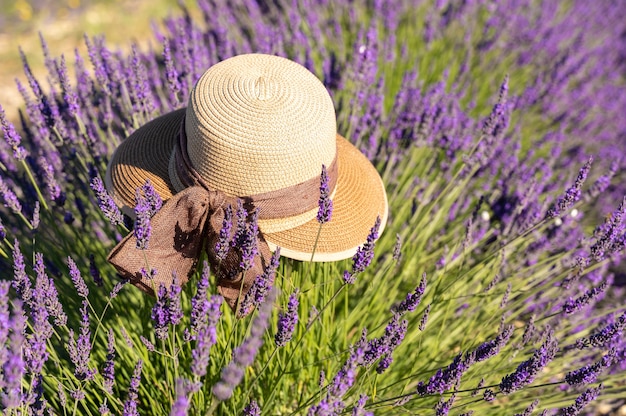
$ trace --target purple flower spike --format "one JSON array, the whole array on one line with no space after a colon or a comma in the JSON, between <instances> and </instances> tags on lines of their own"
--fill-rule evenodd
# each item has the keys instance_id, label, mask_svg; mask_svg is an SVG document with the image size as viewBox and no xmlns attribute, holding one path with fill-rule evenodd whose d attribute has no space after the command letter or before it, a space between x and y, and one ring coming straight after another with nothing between
<instances>
[{"instance_id":1,"label":"purple flower spike","mask_svg":"<svg viewBox=\"0 0 626 416\"><path fill-rule=\"evenodd\" d=\"M90 335L88 309L88 302L83 300L81 311L82 318L80 326L80 334L76 340L74 337L74 333L72 329L70 329L70 337L67 345L67 349L71 360L75 366L74 375L80 380L92 380L96 371L88 368L88 364L91 350L90 339Z\"/></svg>"},{"instance_id":2,"label":"purple flower spike","mask_svg":"<svg viewBox=\"0 0 626 416\"><path fill-rule=\"evenodd\" d=\"M263 274L257 276L253 284L242 301L239 311L239 317L243 317L250 313L254 307L258 307L264 300L267 294L273 286L276 271L279 265L280 253L280 247L277 247L275 251L272 255L267 266L265 266Z\"/></svg>"},{"instance_id":3,"label":"purple flower spike","mask_svg":"<svg viewBox=\"0 0 626 416\"><path fill-rule=\"evenodd\" d=\"M499 386L501 391L505 394L509 394L518 390L533 382L536 376L555 356L558 351L558 344L551 332L549 332L545 340L540 348L536 350L531 358L521 363L518 367L515 372L505 376L502 380Z\"/></svg>"},{"instance_id":4,"label":"purple flower spike","mask_svg":"<svg viewBox=\"0 0 626 416\"><path fill-rule=\"evenodd\" d=\"M420 303L423 295L425 291L427 282L426 277L426 273L423 273L420 283L417 287L414 292L407 294L406 299L394 308L395 312L401 315L405 314L405 313L414 311Z\"/></svg>"},{"instance_id":5,"label":"purple flower spike","mask_svg":"<svg viewBox=\"0 0 626 416\"><path fill-rule=\"evenodd\" d=\"M562 310L565 314L569 315L581 310L585 306L602 294L606 289L608 285L606 279L598 286L591 289L587 291L583 295L578 298L574 299L570 298L563 304Z\"/></svg>"},{"instance_id":6,"label":"purple flower spike","mask_svg":"<svg viewBox=\"0 0 626 416\"><path fill-rule=\"evenodd\" d=\"M2 404L5 409L17 408L21 405L22 389L21 383L24 375L25 367L23 352L24 342L24 332L26 321L22 308L22 303L19 301L14 301L12 315L10 317L8 308L9 302L9 291L8 282L2 282L0 285L0 301L2 304L1 320L2 326L2 345L8 347L3 351L2 364L1 368L3 376L3 389L6 393L2 395Z\"/></svg>"},{"instance_id":7,"label":"purple flower spike","mask_svg":"<svg viewBox=\"0 0 626 416\"><path fill-rule=\"evenodd\" d=\"M216 398L221 401L229 399L232 395L234 390L241 382L243 378L245 369L252 364L260 348L263 344L263 336L269 325L269 320L274 301L277 294L277 289L272 289L269 293L264 303L260 306L258 314L252 323L250 333L244 342L233 351L233 360L222 370L221 379L213 387L212 391Z\"/></svg>"},{"instance_id":8,"label":"purple flower spike","mask_svg":"<svg viewBox=\"0 0 626 416\"><path fill-rule=\"evenodd\" d=\"M298 312L298 305L299 307L298 296L299 292L296 288L296 291L290 295L286 311L279 313L277 328L277 332L275 336L275 343L277 347L283 347L291 340L299 319Z\"/></svg>"},{"instance_id":9,"label":"purple flower spike","mask_svg":"<svg viewBox=\"0 0 626 416\"><path fill-rule=\"evenodd\" d=\"M456 394L452 394L450 398L446 400L442 397L435 407L435 416L447 416L456 398Z\"/></svg>"},{"instance_id":10,"label":"purple flower spike","mask_svg":"<svg viewBox=\"0 0 626 416\"><path fill-rule=\"evenodd\" d=\"M145 183L141 188L142 192L147 204L149 207L150 216L154 216L161 208L163 203L161 196L156 192L149 179Z\"/></svg>"},{"instance_id":11,"label":"purple flower spike","mask_svg":"<svg viewBox=\"0 0 626 416\"><path fill-rule=\"evenodd\" d=\"M536 399L521 413L516 414L515 416L531 416L534 411L539 404L539 400L537 399Z\"/></svg>"},{"instance_id":12,"label":"purple flower spike","mask_svg":"<svg viewBox=\"0 0 626 416\"><path fill-rule=\"evenodd\" d=\"M10 209L15 213L20 214L22 210L22 206L18 199L16 195L3 180L0 176L0 194L4 200L4 205Z\"/></svg>"},{"instance_id":13,"label":"purple flower spike","mask_svg":"<svg viewBox=\"0 0 626 416\"><path fill-rule=\"evenodd\" d=\"M442 369L439 369L430 379L427 383L419 382L417 389L417 393L423 396L431 394L441 394L450 389L460 380L463 374L469 367L467 360L462 360L462 353L459 353L450 365Z\"/></svg>"},{"instance_id":14,"label":"purple flower spike","mask_svg":"<svg viewBox=\"0 0 626 416\"><path fill-rule=\"evenodd\" d=\"M260 416L261 414L261 410L257 402L253 398L250 402L244 409L243 414L243 416Z\"/></svg>"},{"instance_id":15,"label":"purple flower spike","mask_svg":"<svg viewBox=\"0 0 626 416\"><path fill-rule=\"evenodd\" d=\"M147 198L142 195L138 188L135 195L136 204L134 211L136 216L134 226L134 231L136 239L136 248L144 250L148 248L149 239L151 234L151 228L150 219L152 211L152 207Z\"/></svg>"},{"instance_id":16,"label":"purple flower spike","mask_svg":"<svg viewBox=\"0 0 626 416\"><path fill-rule=\"evenodd\" d=\"M15 129L14 125L6 118L5 112L2 106L0 104L0 128L8 145L12 148L14 153L14 157L19 161L24 160L29 153L21 146L21 138Z\"/></svg>"},{"instance_id":17,"label":"purple flower spike","mask_svg":"<svg viewBox=\"0 0 626 416\"><path fill-rule=\"evenodd\" d=\"M321 224L323 224L330 221L332 216L333 207L333 203L330 197L329 178L326 166L322 164L322 170L320 178L320 187L319 208L317 216L317 221Z\"/></svg>"},{"instance_id":18,"label":"purple flower spike","mask_svg":"<svg viewBox=\"0 0 626 416\"><path fill-rule=\"evenodd\" d=\"M474 351L474 356L475 362L480 362L492 357L498 354L501 349L507 344L512 335L514 330L513 326L510 325L503 328L502 332L493 340L485 342L478 347Z\"/></svg>"},{"instance_id":19,"label":"purple flower spike","mask_svg":"<svg viewBox=\"0 0 626 416\"><path fill-rule=\"evenodd\" d=\"M359 398L352 411L352 416L371 416L374 414L371 412L367 412L365 409L365 405L369 397L364 394L360 394Z\"/></svg>"},{"instance_id":20,"label":"purple flower spike","mask_svg":"<svg viewBox=\"0 0 626 416\"><path fill-rule=\"evenodd\" d=\"M601 330L593 334L589 337L580 339L576 341L577 348L582 349L590 346L599 347L603 347L607 345L622 334L623 330L626 326L626 312L617 318L615 322L607 325Z\"/></svg>"},{"instance_id":21,"label":"purple flower spike","mask_svg":"<svg viewBox=\"0 0 626 416\"><path fill-rule=\"evenodd\" d=\"M183 315L180 300L180 293L181 289L177 282L175 276L169 290L162 284L160 285L157 293L157 299L152 309L151 317L154 323L155 333L158 339L163 339L167 338L169 325L177 325L181 320Z\"/></svg>"},{"instance_id":22,"label":"purple flower spike","mask_svg":"<svg viewBox=\"0 0 626 416\"><path fill-rule=\"evenodd\" d=\"M381 222L380 217L377 217L374 225L370 231L366 241L363 246L358 248L356 253L353 257L352 272L344 271L344 283L349 284L354 284L356 274L364 271L371 262L374 256L374 252L375 242L378 237L378 232Z\"/></svg>"},{"instance_id":23,"label":"purple flower spike","mask_svg":"<svg viewBox=\"0 0 626 416\"><path fill-rule=\"evenodd\" d=\"M237 228L234 236L231 242L231 247L238 249L241 254L241 259L240 268L245 271L250 269L255 258L258 253L257 241L258 235L258 226L257 222L258 218L258 209L253 213L251 219L248 221L248 213L244 207L242 201L238 198L237 214Z\"/></svg>"},{"instance_id":24,"label":"purple flower spike","mask_svg":"<svg viewBox=\"0 0 626 416\"><path fill-rule=\"evenodd\" d=\"M192 352L192 360L191 369L193 374L199 377L205 377L210 356L210 349L217 341L217 324L221 316L220 308L224 298L220 296L214 295L208 300L205 299L206 319L198 329L196 338L197 342L195 347Z\"/></svg>"},{"instance_id":25,"label":"purple flower spike","mask_svg":"<svg viewBox=\"0 0 626 416\"><path fill-rule=\"evenodd\" d=\"M424 311L420 320L419 326L419 330L422 331L424 331L427 323L431 307L431 304L429 304Z\"/></svg>"},{"instance_id":26,"label":"purple flower spike","mask_svg":"<svg viewBox=\"0 0 626 416\"><path fill-rule=\"evenodd\" d=\"M613 363L615 361L617 352L615 349L611 349L608 354L602 357L597 363L589 364L579 369L567 373L565 377L567 384L574 387L588 385L595 382L603 369L610 367Z\"/></svg>"},{"instance_id":27,"label":"purple flower spike","mask_svg":"<svg viewBox=\"0 0 626 416\"><path fill-rule=\"evenodd\" d=\"M109 328L108 335L107 351L106 360L104 366L102 370L102 375L104 380L103 384L104 390L110 394L113 394L114 376L114 363L116 354L115 345L115 340L113 330Z\"/></svg>"},{"instance_id":28,"label":"purple flower spike","mask_svg":"<svg viewBox=\"0 0 626 416\"><path fill-rule=\"evenodd\" d=\"M181 378L177 378L175 387L176 399L172 406L170 416L186 416L188 411L189 403L189 398L187 394L186 380Z\"/></svg>"},{"instance_id":29,"label":"purple flower spike","mask_svg":"<svg viewBox=\"0 0 626 416\"><path fill-rule=\"evenodd\" d=\"M12 283L12 286L16 291L20 299L25 302L29 302L32 296L32 287L31 282L25 271L25 266L23 254L21 253L19 241L15 238L14 242L13 255L13 263L14 275Z\"/></svg>"},{"instance_id":30,"label":"purple flower spike","mask_svg":"<svg viewBox=\"0 0 626 416\"><path fill-rule=\"evenodd\" d=\"M123 416L139 416L137 408L138 393L139 387L141 380L141 376L143 361L139 360L136 365L132 375L128 391L127 399L124 404L123 411Z\"/></svg>"},{"instance_id":31,"label":"purple flower spike","mask_svg":"<svg viewBox=\"0 0 626 416\"><path fill-rule=\"evenodd\" d=\"M549 209L546 215L547 218L554 218L560 216L576 202L580 199L582 186L586 179L590 170L593 159L591 156L580 170L574 184L566 190L565 194Z\"/></svg>"},{"instance_id":32,"label":"purple flower spike","mask_svg":"<svg viewBox=\"0 0 626 416\"><path fill-rule=\"evenodd\" d=\"M586 390L581 395L577 397L574 404L560 409L558 415L561 416L574 416L579 414L588 404L596 399L599 395L602 389L602 385L597 386L599 387L594 388L590 388Z\"/></svg>"},{"instance_id":33,"label":"purple flower spike","mask_svg":"<svg viewBox=\"0 0 626 416\"><path fill-rule=\"evenodd\" d=\"M91 182L91 187L94 191L98 200L98 204L105 217L110 221L112 225L118 225L124 222L122 214L110 195L108 194L102 181L99 177L94 177Z\"/></svg>"},{"instance_id":34,"label":"purple flower spike","mask_svg":"<svg viewBox=\"0 0 626 416\"><path fill-rule=\"evenodd\" d=\"M68 257L68 263L70 274L71 279L76 289L79 296L85 299L87 299L89 292L88 288L76 264L71 257Z\"/></svg>"},{"instance_id":35,"label":"purple flower spike","mask_svg":"<svg viewBox=\"0 0 626 416\"><path fill-rule=\"evenodd\" d=\"M227 255L231 245L232 235L232 220L233 214L231 204L224 210L225 215L223 220L222 227L219 234L219 239L216 245L215 250L217 258L223 262Z\"/></svg>"}]
</instances>

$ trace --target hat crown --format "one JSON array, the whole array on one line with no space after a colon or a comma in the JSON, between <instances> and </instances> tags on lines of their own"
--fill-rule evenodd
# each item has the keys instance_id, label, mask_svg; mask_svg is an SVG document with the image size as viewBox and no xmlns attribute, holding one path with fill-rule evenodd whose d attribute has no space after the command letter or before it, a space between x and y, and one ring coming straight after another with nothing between
<instances>
[{"instance_id":1,"label":"hat crown","mask_svg":"<svg viewBox=\"0 0 626 416\"><path fill-rule=\"evenodd\" d=\"M191 163L209 187L237 196L248 196L286 188L319 176L322 164L330 165L336 156L336 121L333 103L326 89L316 76L299 64L281 57L258 54L247 54L227 59L209 68L198 81L191 93L186 113L185 128L187 139L187 150Z\"/></svg>"}]
</instances>

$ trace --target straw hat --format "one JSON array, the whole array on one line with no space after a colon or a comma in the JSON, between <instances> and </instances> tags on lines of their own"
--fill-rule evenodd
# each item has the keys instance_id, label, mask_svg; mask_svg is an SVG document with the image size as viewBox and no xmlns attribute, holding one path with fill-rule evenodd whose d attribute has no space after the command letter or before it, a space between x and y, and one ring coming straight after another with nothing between
<instances>
[{"instance_id":1,"label":"straw hat","mask_svg":"<svg viewBox=\"0 0 626 416\"><path fill-rule=\"evenodd\" d=\"M334 208L331 221L322 225L313 261L334 261L351 257L364 242L377 217L381 219L381 233L387 218L388 204L383 183L376 170L363 154L344 138L337 134L335 112L331 98L322 83L303 66L282 57L259 54L247 54L233 57L214 65L203 74L191 92L188 107L168 113L144 125L122 142L110 160L105 179L106 186L116 203L130 216L134 216L135 190L149 179L164 201L185 188L176 167L176 149L182 126L189 161L207 187L239 198L269 195L301 188L305 184L310 193L294 192L293 199L300 208L282 215L263 215L264 208L260 206L259 229L272 251L278 246L283 256L306 261L310 260L320 225L315 218L318 210L319 182L322 165L335 167L332 194Z\"/></svg>"}]
</instances>

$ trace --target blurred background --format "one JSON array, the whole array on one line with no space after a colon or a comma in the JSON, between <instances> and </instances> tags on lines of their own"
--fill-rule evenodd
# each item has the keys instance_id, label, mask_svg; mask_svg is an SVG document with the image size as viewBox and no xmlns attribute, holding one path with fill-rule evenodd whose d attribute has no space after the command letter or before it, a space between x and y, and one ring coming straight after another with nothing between
<instances>
[{"instance_id":1,"label":"blurred background","mask_svg":"<svg viewBox=\"0 0 626 416\"><path fill-rule=\"evenodd\" d=\"M45 72L39 32L44 38L53 56L64 54L70 68L72 68L75 48L86 54L83 37L86 33L89 37L104 34L108 45L112 48L129 49L131 42L138 43L142 48L150 46L152 40L151 24L159 24L162 18L178 8L178 3L191 3L180 0L16 0L0 0L0 103L10 119L14 120L23 101L18 93L15 83L15 77L25 82L19 50L21 46L34 73L43 85L44 89L48 89L43 77Z\"/></svg>"}]
</instances>

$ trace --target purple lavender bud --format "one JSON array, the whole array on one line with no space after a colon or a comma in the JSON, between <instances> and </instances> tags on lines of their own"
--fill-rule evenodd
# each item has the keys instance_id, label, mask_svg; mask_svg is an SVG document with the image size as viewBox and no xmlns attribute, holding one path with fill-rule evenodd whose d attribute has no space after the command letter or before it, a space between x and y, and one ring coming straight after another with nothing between
<instances>
[{"instance_id":1,"label":"purple lavender bud","mask_svg":"<svg viewBox=\"0 0 626 416\"><path fill-rule=\"evenodd\" d=\"M180 102L178 94L181 90L181 86L178 77L178 73L175 68L171 52L169 39L165 39L163 43L164 50L163 51L163 55L165 66L166 72L166 76L168 83L169 88L168 89L171 107L172 108L177 107Z\"/></svg>"},{"instance_id":2,"label":"purple lavender bud","mask_svg":"<svg viewBox=\"0 0 626 416\"><path fill-rule=\"evenodd\" d=\"M136 205L134 209L135 214L134 231L136 239L136 249L147 250L152 227L150 223L151 211L151 206L147 199L142 195L140 190L137 188L135 195Z\"/></svg>"},{"instance_id":3,"label":"purple lavender bud","mask_svg":"<svg viewBox=\"0 0 626 416\"><path fill-rule=\"evenodd\" d=\"M64 326L67 322L67 317L58 298L58 293L52 279L48 277L45 271L44 260L42 253L35 253L35 262L34 269L36 273L35 290L33 294L33 298L34 302L38 302L46 308L48 315L55 318L55 324L58 326Z\"/></svg>"},{"instance_id":4,"label":"purple lavender bud","mask_svg":"<svg viewBox=\"0 0 626 416\"><path fill-rule=\"evenodd\" d=\"M149 340L143 336L140 336L140 340L149 352L154 352L156 349L153 343Z\"/></svg>"},{"instance_id":5,"label":"purple lavender bud","mask_svg":"<svg viewBox=\"0 0 626 416\"><path fill-rule=\"evenodd\" d=\"M333 207L333 203L330 197L329 178L326 166L322 164L322 169L320 179L320 188L319 207L317 217L317 221L321 224L331 221Z\"/></svg>"},{"instance_id":6,"label":"purple lavender bud","mask_svg":"<svg viewBox=\"0 0 626 416\"><path fill-rule=\"evenodd\" d=\"M536 399L521 413L516 414L515 416L530 416L534 411L539 404L539 400L537 399Z\"/></svg>"},{"instance_id":7,"label":"purple lavender bud","mask_svg":"<svg viewBox=\"0 0 626 416\"><path fill-rule=\"evenodd\" d=\"M232 237L231 238L233 224L232 223L232 207L230 204L224 211L225 215L223 220L222 227L219 234L219 239L216 245L215 250L217 258L223 262L227 255L231 245Z\"/></svg>"},{"instance_id":8,"label":"purple lavender bud","mask_svg":"<svg viewBox=\"0 0 626 416\"><path fill-rule=\"evenodd\" d=\"M261 410L256 400L252 399L249 404L245 407L243 412L243 416L261 416Z\"/></svg>"},{"instance_id":9,"label":"purple lavender bud","mask_svg":"<svg viewBox=\"0 0 626 416\"><path fill-rule=\"evenodd\" d=\"M94 254L90 254L89 257L89 268L90 274L93 279L94 283L99 287L102 287L104 283L99 270L96 265L95 261L95 257Z\"/></svg>"},{"instance_id":10,"label":"purple lavender bud","mask_svg":"<svg viewBox=\"0 0 626 416\"><path fill-rule=\"evenodd\" d=\"M552 333L553 332L549 332L541 347L535 351L532 357L520 364L514 372L505 376L502 380L499 386L502 393L509 394L520 389L533 382L536 376L549 362L553 360L558 350L558 344Z\"/></svg>"},{"instance_id":11,"label":"purple lavender bud","mask_svg":"<svg viewBox=\"0 0 626 416\"><path fill-rule=\"evenodd\" d=\"M393 361L393 358L391 354L387 353L382 356L382 357L378 364L377 363L376 371L378 374L382 374L383 372L387 370Z\"/></svg>"},{"instance_id":12,"label":"purple lavender bud","mask_svg":"<svg viewBox=\"0 0 626 416\"><path fill-rule=\"evenodd\" d=\"M590 384L595 382L603 369L611 366L615 360L617 352L615 349L611 349L608 354L604 355L598 362L586 365L576 370L571 371L566 374L565 379L568 385L576 387Z\"/></svg>"},{"instance_id":13,"label":"purple lavender bud","mask_svg":"<svg viewBox=\"0 0 626 416\"><path fill-rule=\"evenodd\" d=\"M560 409L558 415L563 416L573 416L577 415L590 403L596 399L599 395L603 387L604 386L600 385L595 388L589 388L584 391L581 395L577 397L574 404Z\"/></svg>"},{"instance_id":14,"label":"purple lavender bud","mask_svg":"<svg viewBox=\"0 0 626 416\"><path fill-rule=\"evenodd\" d=\"M422 331L424 331L428 320L429 314L431 308L431 304L429 304L425 309L420 320L419 326L419 330Z\"/></svg>"},{"instance_id":15,"label":"purple lavender bud","mask_svg":"<svg viewBox=\"0 0 626 416\"><path fill-rule=\"evenodd\" d=\"M580 199L582 186L586 179L590 170L593 159L591 156L580 170L574 184L566 190L565 194L549 209L546 215L546 218L554 218L560 216L576 202Z\"/></svg>"},{"instance_id":16,"label":"purple lavender bud","mask_svg":"<svg viewBox=\"0 0 626 416\"><path fill-rule=\"evenodd\" d=\"M78 97L76 91L71 87L69 79L68 74L65 57L62 55L59 62L55 62L56 70L61 86L63 97L67 105L67 108L70 115L79 119L81 116L80 106L78 102Z\"/></svg>"},{"instance_id":17,"label":"purple lavender bud","mask_svg":"<svg viewBox=\"0 0 626 416\"><path fill-rule=\"evenodd\" d=\"M494 106L490 115L484 124L482 131L484 135L489 136L495 136L498 129L498 125L502 123L504 118L506 109L508 94L508 87L509 77L507 73L503 82L500 87L499 95L497 103Z\"/></svg>"},{"instance_id":18,"label":"purple lavender bud","mask_svg":"<svg viewBox=\"0 0 626 416\"><path fill-rule=\"evenodd\" d=\"M254 307L258 307L264 300L267 294L272 288L275 278L276 271L279 265L280 253L280 247L277 247L275 251L272 255L267 266L264 269L264 273L256 277L250 289L246 294L239 307L239 317L242 318L251 312Z\"/></svg>"},{"instance_id":19,"label":"purple lavender bud","mask_svg":"<svg viewBox=\"0 0 626 416\"><path fill-rule=\"evenodd\" d=\"M72 329L70 329L70 334L69 341L67 345L67 349L71 360L75 366L74 375L80 380L92 380L96 370L89 369L88 365L91 349L88 309L89 305L87 300L83 300L81 311L82 318L80 326L80 334L77 340L74 337L74 333Z\"/></svg>"},{"instance_id":20,"label":"purple lavender bud","mask_svg":"<svg viewBox=\"0 0 626 416\"><path fill-rule=\"evenodd\" d=\"M65 392L65 388L62 383L59 382L57 385L57 389L59 397L59 403L61 406L61 408L66 408L67 402L67 397Z\"/></svg>"},{"instance_id":21,"label":"purple lavender bud","mask_svg":"<svg viewBox=\"0 0 626 416\"><path fill-rule=\"evenodd\" d=\"M252 217L248 222L248 214L242 202L239 198L236 216L237 216L237 228L231 243L231 246L238 249L241 254L241 259L240 268L244 271L249 270L258 252L257 242L258 230L257 219L258 221L258 209L253 213Z\"/></svg>"},{"instance_id":22,"label":"purple lavender bud","mask_svg":"<svg viewBox=\"0 0 626 416\"><path fill-rule=\"evenodd\" d=\"M438 416L447 416L456 398L456 394L452 394L450 398L446 400L442 397L435 407L435 415Z\"/></svg>"},{"instance_id":23,"label":"purple lavender bud","mask_svg":"<svg viewBox=\"0 0 626 416\"><path fill-rule=\"evenodd\" d=\"M178 283L177 277L174 275L172 282L169 289L167 293L167 297L169 322L170 325L176 325L180 323L183 317L183 314L180 296L181 291L181 287Z\"/></svg>"},{"instance_id":24,"label":"purple lavender bud","mask_svg":"<svg viewBox=\"0 0 626 416\"><path fill-rule=\"evenodd\" d=\"M617 318L615 322L607 325L601 330L593 334L589 337L580 339L576 341L576 345L581 349L591 346L598 347L604 347L613 341L613 340L622 335L624 327L626 327L626 312Z\"/></svg>"},{"instance_id":25,"label":"purple lavender bud","mask_svg":"<svg viewBox=\"0 0 626 416\"><path fill-rule=\"evenodd\" d=\"M8 145L13 149L13 153L15 158L19 161L23 160L28 156L28 152L21 146L21 138L15 129L14 125L9 121L7 119L3 108L0 104L0 128Z\"/></svg>"},{"instance_id":26,"label":"purple lavender bud","mask_svg":"<svg viewBox=\"0 0 626 416\"><path fill-rule=\"evenodd\" d=\"M150 217L154 216L161 208L163 203L161 196L156 192L149 179L148 179L145 184L141 187L141 191L149 208Z\"/></svg>"},{"instance_id":27,"label":"purple lavender bud","mask_svg":"<svg viewBox=\"0 0 626 416\"><path fill-rule=\"evenodd\" d=\"M222 401L226 400L232 396L234 388L240 383L243 378L245 368L252 364L260 348L263 344L263 336L269 325L269 320L274 301L277 295L277 289L272 289L268 294L265 301L260 305L258 314L255 318L251 325L250 335L233 352L233 359L222 371L221 379L212 388L213 393L218 400Z\"/></svg>"},{"instance_id":28,"label":"purple lavender bud","mask_svg":"<svg viewBox=\"0 0 626 416\"><path fill-rule=\"evenodd\" d=\"M10 209L16 214L20 214L22 210L22 206L15 194L4 181L0 176L0 194L4 200L4 205Z\"/></svg>"},{"instance_id":29,"label":"purple lavender bud","mask_svg":"<svg viewBox=\"0 0 626 416\"><path fill-rule=\"evenodd\" d=\"M139 360L136 365L133 372L129 386L127 399L124 403L123 412L123 416L139 416L137 408L138 395L138 391L141 380L141 376L143 361Z\"/></svg>"},{"instance_id":30,"label":"purple lavender bud","mask_svg":"<svg viewBox=\"0 0 626 416\"><path fill-rule=\"evenodd\" d=\"M177 378L175 386L176 399L172 406L170 416L186 416L188 411L189 403L189 397L187 397L187 393L186 380L181 378Z\"/></svg>"},{"instance_id":31,"label":"purple lavender bud","mask_svg":"<svg viewBox=\"0 0 626 416\"><path fill-rule=\"evenodd\" d=\"M209 285L209 278L210 268L206 259L203 263L203 270L200 278L197 284L197 290L191 301L190 331L189 340L195 340L198 332L207 322L208 317L207 315L209 308L209 303L207 297L207 292Z\"/></svg>"},{"instance_id":32,"label":"purple lavender bud","mask_svg":"<svg viewBox=\"0 0 626 416\"><path fill-rule=\"evenodd\" d=\"M106 360L102 369L103 385L104 390L110 394L113 394L113 387L115 379L114 375L115 371L114 365L116 353L115 346L115 340L113 330L109 328L107 339L108 339Z\"/></svg>"},{"instance_id":33,"label":"purple lavender bud","mask_svg":"<svg viewBox=\"0 0 626 416\"><path fill-rule=\"evenodd\" d=\"M400 262L402 257L401 246L402 248L402 243L401 239L400 234L396 234L396 242L393 249L393 253L392 257L396 262Z\"/></svg>"},{"instance_id":34,"label":"purple lavender bud","mask_svg":"<svg viewBox=\"0 0 626 416\"><path fill-rule=\"evenodd\" d=\"M122 288L126 285L127 281L123 281L116 283L116 284L111 291L109 295L109 299L112 300L118 295Z\"/></svg>"},{"instance_id":35,"label":"purple lavender bud","mask_svg":"<svg viewBox=\"0 0 626 416\"><path fill-rule=\"evenodd\" d=\"M35 230L39 227L40 219L40 206L39 201L35 201L35 205L31 222L31 226L33 230Z\"/></svg>"},{"instance_id":36,"label":"purple lavender bud","mask_svg":"<svg viewBox=\"0 0 626 416\"><path fill-rule=\"evenodd\" d=\"M299 307L298 296L299 292L297 288L290 296L287 306L287 311L279 313L277 328L277 332L275 335L275 345L278 347L283 347L291 340L299 319L298 312L298 305Z\"/></svg>"},{"instance_id":37,"label":"purple lavender bud","mask_svg":"<svg viewBox=\"0 0 626 416\"><path fill-rule=\"evenodd\" d=\"M593 288L586 291L583 295L578 298L574 299L570 298L563 304L562 310L565 314L569 315L581 310L585 306L602 294L606 289L608 285L606 279L598 286Z\"/></svg>"},{"instance_id":38,"label":"purple lavender bud","mask_svg":"<svg viewBox=\"0 0 626 416\"><path fill-rule=\"evenodd\" d=\"M153 321L155 333L158 339L166 339L168 334L169 312L167 298L167 290L164 284L161 282L157 294L157 298L151 312L151 317Z\"/></svg>"},{"instance_id":39,"label":"purple lavender bud","mask_svg":"<svg viewBox=\"0 0 626 416\"><path fill-rule=\"evenodd\" d=\"M506 289L504 294L500 303L500 307L501 309L505 307L508 302L509 298L512 288L512 284L509 282Z\"/></svg>"},{"instance_id":40,"label":"purple lavender bud","mask_svg":"<svg viewBox=\"0 0 626 416\"><path fill-rule=\"evenodd\" d=\"M369 398L366 394L361 394L357 402L353 408L352 411L352 416L370 416L374 414L365 410L365 404Z\"/></svg>"},{"instance_id":41,"label":"purple lavender bud","mask_svg":"<svg viewBox=\"0 0 626 416\"><path fill-rule=\"evenodd\" d=\"M513 333L514 329L513 325L509 325L504 327L502 331L498 334L494 340L484 342L474 350L474 356L475 362L480 362L492 357L498 354L501 349L507 344Z\"/></svg>"},{"instance_id":42,"label":"purple lavender bud","mask_svg":"<svg viewBox=\"0 0 626 416\"><path fill-rule=\"evenodd\" d=\"M366 267L370 264L374 256L374 250L375 242L378 237L378 232L381 222L380 217L377 217L374 225L371 229L366 241L363 246L358 248L356 253L353 257L353 264L351 272L344 271L344 283L349 284L354 284L356 274L364 271Z\"/></svg>"},{"instance_id":43,"label":"purple lavender bud","mask_svg":"<svg viewBox=\"0 0 626 416\"><path fill-rule=\"evenodd\" d=\"M98 200L98 204L105 217L110 221L112 225L117 225L125 223L123 217L119 209L111 197L106 190L102 181L99 177L94 177L91 182L90 186L95 193Z\"/></svg>"},{"instance_id":44,"label":"purple lavender bud","mask_svg":"<svg viewBox=\"0 0 626 416\"><path fill-rule=\"evenodd\" d=\"M23 351L25 344L24 334L26 321L22 308L22 304L19 300L13 301L13 310L11 318L8 311L9 299L8 295L9 291L8 282L0 285L1 290L0 299L3 311L0 324L2 325L2 359L0 360L3 377L3 389L5 393L2 396L2 405L5 409L18 408L22 403L22 388L21 383L24 376L25 366Z\"/></svg>"},{"instance_id":45,"label":"purple lavender bud","mask_svg":"<svg viewBox=\"0 0 626 416\"><path fill-rule=\"evenodd\" d=\"M20 299L25 302L29 302L32 296L32 289L30 280L26 273L25 268L24 258L20 250L20 246L19 242L16 238L14 241L13 256L13 261L14 277L12 282L12 286L16 291Z\"/></svg>"},{"instance_id":46,"label":"purple lavender bud","mask_svg":"<svg viewBox=\"0 0 626 416\"><path fill-rule=\"evenodd\" d=\"M395 313L402 315L408 312L414 311L420 303L423 295L425 291L427 282L426 277L426 273L423 273L422 278L419 284L416 288L414 292L408 293L405 300L404 300L393 309Z\"/></svg>"},{"instance_id":47,"label":"purple lavender bud","mask_svg":"<svg viewBox=\"0 0 626 416\"><path fill-rule=\"evenodd\" d=\"M76 289L79 296L85 299L87 299L89 292L88 288L78 269L76 264L72 258L67 257L70 274L71 279Z\"/></svg>"},{"instance_id":48,"label":"purple lavender bud","mask_svg":"<svg viewBox=\"0 0 626 416\"><path fill-rule=\"evenodd\" d=\"M46 301L47 293L43 284L38 283L45 280L38 276L37 283L30 302L30 316L33 328L32 333L24 347L23 355L27 371L33 374L40 374L49 356L46 346L47 341L53 333L53 329L49 321L49 314L46 305Z\"/></svg>"},{"instance_id":49,"label":"purple lavender bud","mask_svg":"<svg viewBox=\"0 0 626 416\"><path fill-rule=\"evenodd\" d=\"M419 381L417 388L417 393L423 396L429 394L441 394L450 389L460 380L463 374L469 367L467 360L462 360L462 353L459 353L450 365L444 368L439 369L430 379L427 383Z\"/></svg>"},{"instance_id":50,"label":"purple lavender bud","mask_svg":"<svg viewBox=\"0 0 626 416\"><path fill-rule=\"evenodd\" d=\"M206 321L202 323L198 330L196 340L197 342L195 347L192 351L192 360L191 369L193 374L199 377L205 377L210 356L210 349L217 341L217 332L216 327L221 315L220 309L223 299L221 296L214 295L207 301L206 308Z\"/></svg>"},{"instance_id":51,"label":"purple lavender bud","mask_svg":"<svg viewBox=\"0 0 626 416\"><path fill-rule=\"evenodd\" d=\"M110 415L111 413L106 403L102 403L98 409L98 411L100 414L102 416Z\"/></svg>"}]
</instances>

